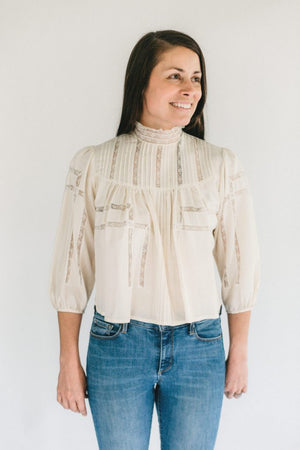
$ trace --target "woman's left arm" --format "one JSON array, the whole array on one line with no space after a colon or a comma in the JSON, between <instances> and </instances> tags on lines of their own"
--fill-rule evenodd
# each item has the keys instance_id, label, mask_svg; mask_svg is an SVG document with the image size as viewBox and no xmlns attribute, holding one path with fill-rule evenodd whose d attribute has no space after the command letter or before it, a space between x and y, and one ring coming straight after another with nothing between
<instances>
[{"instance_id":1,"label":"woman's left arm","mask_svg":"<svg viewBox=\"0 0 300 450\"><path fill-rule=\"evenodd\" d=\"M226 372L225 387L224 391L226 396L229 398L233 398L234 394L238 394L247 392L248 376L248 336L251 310L233 314L228 312L227 318L228 316L229 337L230 339L228 356L226 362L227 367Z\"/></svg>"},{"instance_id":2,"label":"woman's left arm","mask_svg":"<svg viewBox=\"0 0 300 450\"><path fill-rule=\"evenodd\" d=\"M218 213L218 222L214 232L215 244L213 252L221 280L221 294L223 303L227 312L230 340L228 356L226 362L226 375L224 392L228 398L234 397L238 398L240 394L247 391L248 368L247 364L248 348L248 334L251 311L256 304L261 270L259 245L256 224L253 200L250 190L249 181L239 158L230 150L224 148L219 187L220 197L220 207Z\"/></svg>"}]
</instances>

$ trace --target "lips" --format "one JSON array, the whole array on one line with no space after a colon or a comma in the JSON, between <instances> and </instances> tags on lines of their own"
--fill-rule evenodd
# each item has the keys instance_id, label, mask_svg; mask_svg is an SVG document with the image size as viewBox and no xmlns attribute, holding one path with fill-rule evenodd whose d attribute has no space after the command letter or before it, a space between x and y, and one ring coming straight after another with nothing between
<instances>
[{"instance_id":1,"label":"lips","mask_svg":"<svg viewBox=\"0 0 300 450\"><path fill-rule=\"evenodd\" d=\"M174 107L178 109L189 111L190 110L192 106L191 103L177 102L171 102L170 104ZM185 105L186 106L181 106L181 105Z\"/></svg>"}]
</instances>

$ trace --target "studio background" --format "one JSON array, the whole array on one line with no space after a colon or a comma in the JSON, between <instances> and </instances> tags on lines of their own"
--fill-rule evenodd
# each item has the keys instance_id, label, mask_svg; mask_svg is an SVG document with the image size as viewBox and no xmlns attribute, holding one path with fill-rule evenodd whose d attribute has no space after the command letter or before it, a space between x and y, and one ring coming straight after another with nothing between
<instances>
[{"instance_id":1,"label":"studio background","mask_svg":"<svg viewBox=\"0 0 300 450\"><path fill-rule=\"evenodd\" d=\"M145 3L131 0L114 3L92 0L37 1L1 0L0 4L1 174L1 304L0 327L1 364L0 379L2 397L0 447L11 450L35 450L96 449L97 445L89 404L87 417L64 409L56 400L56 389L59 366L59 340L57 315L49 300L49 273L65 180L70 160L76 151L85 146L98 144L115 136L120 119L125 71L130 52L140 37L150 31L173 29L190 34L199 44L206 60L208 95L205 111L206 141L233 150L245 166L253 196L262 261L262 278L256 305L251 314L249 337L248 392L237 400L224 398L216 450L295 450L300 448L299 425L299 356L300 352L299 317L299 249L299 136L300 79L299 34L300 5L298 1L260 0L227 0L172 2L157 0ZM93 313L94 292L82 320L80 336L81 363L85 367L90 325ZM157 416L154 408L150 450L160 449ZM223 307L222 322L226 355L228 350L227 316Z\"/></svg>"}]
</instances>

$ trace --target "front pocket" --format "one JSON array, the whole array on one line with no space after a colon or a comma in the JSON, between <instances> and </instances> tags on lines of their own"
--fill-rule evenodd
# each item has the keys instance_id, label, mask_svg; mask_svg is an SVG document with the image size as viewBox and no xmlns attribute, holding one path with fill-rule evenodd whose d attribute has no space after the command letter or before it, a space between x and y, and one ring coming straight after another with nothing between
<instances>
[{"instance_id":1,"label":"front pocket","mask_svg":"<svg viewBox=\"0 0 300 450\"><path fill-rule=\"evenodd\" d=\"M121 324L114 323L105 321L104 319L98 318L94 316L93 319L90 331L91 336L92 336L99 339L112 339L117 337L120 333L122 328Z\"/></svg>"},{"instance_id":2,"label":"front pocket","mask_svg":"<svg viewBox=\"0 0 300 450\"><path fill-rule=\"evenodd\" d=\"M223 335L222 330L220 316L219 318L213 319L207 319L196 322L194 322L194 325L195 337L199 340L207 342L213 341L217 341L221 339Z\"/></svg>"}]
</instances>

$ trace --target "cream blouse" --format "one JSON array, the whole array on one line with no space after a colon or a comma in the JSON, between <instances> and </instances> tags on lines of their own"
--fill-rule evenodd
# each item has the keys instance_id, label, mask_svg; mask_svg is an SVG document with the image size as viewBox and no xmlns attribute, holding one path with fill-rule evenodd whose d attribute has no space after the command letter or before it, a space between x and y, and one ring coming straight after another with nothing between
<instances>
[{"instance_id":1,"label":"cream blouse","mask_svg":"<svg viewBox=\"0 0 300 450\"><path fill-rule=\"evenodd\" d=\"M97 145L84 147L74 154L67 174L55 244L50 280L50 298L55 310L83 313L95 284L95 307L107 321L121 323L134 319L164 325L176 325L209 318L217 318L223 302L227 313L236 313L252 309L256 302L260 276L260 259L253 203L246 174L237 156L229 149L219 147L186 133L178 126L168 130L149 128L136 121L135 131L120 135ZM214 262L221 277L221 298L216 285Z\"/></svg>"}]
</instances>

